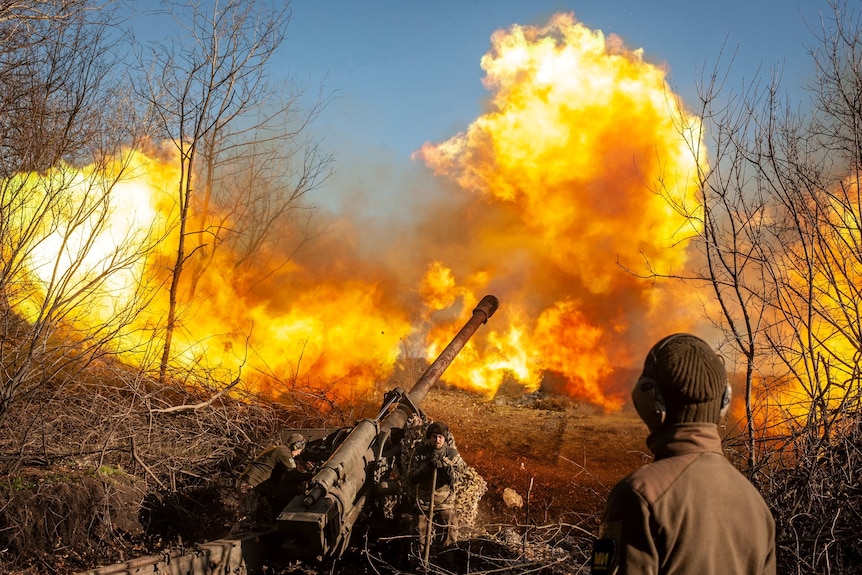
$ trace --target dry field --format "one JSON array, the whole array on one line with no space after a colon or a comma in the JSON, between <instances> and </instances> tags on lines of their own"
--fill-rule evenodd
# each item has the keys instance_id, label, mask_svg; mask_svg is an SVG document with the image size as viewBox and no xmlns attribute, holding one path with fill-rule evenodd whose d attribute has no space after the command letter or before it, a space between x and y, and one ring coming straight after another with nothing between
<instances>
[{"instance_id":1,"label":"dry field","mask_svg":"<svg viewBox=\"0 0 862 575\"><path fill-rule=\"evenodd\" d=\"M448 423L463 458L480 473L489 485L480 508L480 520L530 524L562 521L575 523L598 518L609 490L618 480L649 459L645 444L646 428L632 410L609 414L559 398L499 398L489 401L461 391L437 388L430 392L421 405L430 418ZM514 489L523 499L523 507L508 507L501 496L506 488Z\"/></svg>"},{"instance_id":2,"label":"dry field","mask_svg":"<svg viewBox=\"0 0 862 575\"><path fill-rule=\"evenodd\" d=\"M577 526L582 539L580 555L596 527L607 493L615 482L648 459L644 442L645 428L633 411L607 414L562 398L546 397L538 394L502 396L490 401L459 390L435 386L420 405L430 419L447 422L464 460L480 474L487 484L474 525L490 534L533 526L539 529L556 525ZM110 552L98 544L76 539L72 526L59 547L44 539L37 522L27 526L32 534L23 536L34 544L39 537L40 547L54 550L36 554L25 573L69 573L154 553L164 544L171 545L178 536L185 545L221 538L236 526L237 502L231 479L239 470L223 470L224 476L211 486L170 496L146 497L149 517L145 534L129 539L127 546L116 539ZM113 530L139 534L137 501L141 501L143 483L138 479L123 488L112 480L110 499L104 491L105 478L58 469L24 469L19 476L35 488L17 492L7 503L6 516L22 518L18 525L25 526L24 517L38 517L57 507L74 520L71 525L86 526L93 516L94 501L116 501L110 512ZM502 496L507 489L520 496L521 505L513 505ZM5 571L0 554L0 574Z\"/></svg>"}]
</instances>

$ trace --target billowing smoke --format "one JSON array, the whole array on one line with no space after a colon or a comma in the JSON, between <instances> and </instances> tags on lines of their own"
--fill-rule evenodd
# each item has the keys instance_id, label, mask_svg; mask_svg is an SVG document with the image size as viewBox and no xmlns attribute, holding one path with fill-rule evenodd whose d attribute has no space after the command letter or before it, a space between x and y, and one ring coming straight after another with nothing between
<instances>
[{"instance_id":1,"label":"billowing smoke","mask_svg":"<svg viewBox=\"0 0 862 575\"><path fill-rule=\"evenodd\" d=\"M662 271L680 271L686 264L690 222L669 205L668 198L681 205L696 207L695 161L682 126L697 126L668 87L665 70L644 61L640 52L626 48L621 39L587 29L570 15L559 14L542 27L516 26L496 32L482 63L489 97L486 110L463 132L417 149L409 177L388 169L374 170L374 159L352 179L351 188L333 191L345 200L341 214L320 214L315 232L286 266L244 270L245 278L266 270L264 281L246 282L237 277L236 258L223 248L198 284L180 335L191 362L206 361L254 376L264 389L268 378L302 378L345 397L386 377L403 350L415 344L434 358L485 293L497 295L501 307L487 327L469 343L446 373L446 382L491 395L508 379L531 391L541 386L614 410L624 403L632 374L649 343L670 330L689 329L699 315L684 289L638 277L649 266ZM382 178L400 191L381 206L374 190ZM170 185L152 184L153 194L168 193ZM162 312L158 301L151 304L152 318ZM352 178L339 177L329 185L346 185ZM140 158L154 174L153 159ZM284 261L284 254L272 252L272 260Z\"/></svg>"}]
</instances>

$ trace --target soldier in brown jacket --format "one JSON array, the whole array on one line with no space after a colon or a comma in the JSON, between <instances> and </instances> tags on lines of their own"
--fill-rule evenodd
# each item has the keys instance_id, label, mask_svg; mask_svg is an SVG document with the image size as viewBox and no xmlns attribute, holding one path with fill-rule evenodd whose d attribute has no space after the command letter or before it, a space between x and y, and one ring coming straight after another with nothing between
<instances>
[{"instance_id":1,"label":"soldier in brown jacket","mask_svg":"<svg viewBox=\"0 0 862 575\"><path fill-rule=\"evenodd\" d=\"M659 340L647 355L642 374L632 390L633 405L650 430L647 445L656 458L653 462L635 471L618 483L611 492L593 551L590 571L594 574L650 574L747 575L776 574L774 519L759 492L723 455L717 424L725 414L730 403L730 388L722 359L703 340L688 334L675 334Z\"/></svg>"}]
</instances>

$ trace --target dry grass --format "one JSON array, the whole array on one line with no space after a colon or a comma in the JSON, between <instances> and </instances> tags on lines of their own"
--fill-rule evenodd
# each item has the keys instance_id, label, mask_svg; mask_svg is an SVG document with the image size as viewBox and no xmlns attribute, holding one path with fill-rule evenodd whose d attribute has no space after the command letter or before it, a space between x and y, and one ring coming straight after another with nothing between
<instances>
[{"instance_id":1,"label":"dry grass","mask_svg":"<svg viewBox=\"0 0 862 575\"><path fill-rule=\"evenodd\" d=\"M68 573L149 553L183 542L210 540L227 535L237 520L239 504L233 484L240 468L262 449L277 442L285 428L344 426L365 412L376 413L379 404L355 405L321 411L316 392L298 387L283 390L284 404L274 404L251 397L225 394L210 382L163 387L122 365L102 363L70 381L51 380L15 403L0 422L0 572ZM643 462L641 430L625 416L606 417L557 400L522 406L483 401L443 388L425 398L431 418L448 420L464 457L488 483L488 493L483 497L481 519L456 547L435 558L430 572L585 574L601 500L615 480ZM770 443L772 451L755 478L777 519L779 573L862 573L862 487L862 414L849 408L831 417L828 436L812 423ZM405 567L392 558L392 541L365 540L353 560L332 565L332 573L399 573ZM530 501L524 508L505 509L499 493L512 486ZM589 442L602 444L602 459L587 448ZM295 566L295 572L309 572L308 567Z\"/></svg>"},{"instance_id":2,"label":"dry grass","mask_svg":"<svg viewBox=\"0 0 862 575\"><path fill-rule=\"evenodd\" d=\"M155 552L179 539L210 540L225 535L236 519L235 475L262 449L280 441L279 436L287 428L317 426L326 421L327 412L309 408L311 390L295 388L304 400L294 405L265 402L253 397L219 393L210 382L162 386L124 365L101 362L69 382L52 379L15 401L0 422L0 572L10 566L37 565L37 571L61 572L129 558L129 552ZM333 423L342 424L343 413L329 410Z\"/></svg>"}]
</instances>

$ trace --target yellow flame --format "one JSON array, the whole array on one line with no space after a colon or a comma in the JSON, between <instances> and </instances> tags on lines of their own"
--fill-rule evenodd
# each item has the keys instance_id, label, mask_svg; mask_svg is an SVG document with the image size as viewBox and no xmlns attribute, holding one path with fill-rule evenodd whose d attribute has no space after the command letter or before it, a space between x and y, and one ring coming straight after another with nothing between
<instances>
[{"instance_id":1,"label":"yellow flame","mask_svg":"<svg viewBox=\"0 0 862 575\"><path fill-rule=\"evenodd\" d=\"M642 256L659 270L681 269L687 261L687 236L693 235L692 221L669 207L666 196L696 215L698 185L692 145L680 127L697 125L698 120L684 111L665 81L665 71L643 60L641 50L627 50L618 39L586 28L570 14L558 14L544 27L513 26L492 35L492 50L482 58L486 86L493 92L487 112L472 123L466 131L443 143L424 145L416 155L440 175L447 176L507 217L492 220L478 234L483 241L477 252L489 245L504 246L503 257L518 257L534 276L520 281L519 298L507 303L505 327L475 360L507 366L528 389L535 389L551 374L564 380L566 392L611 409L621 406L627 394L628 380L610 381L618 367L631 366L653 336L682 323L674 314L662 315L662 307L672 300L683 306L689 296L658 290L653 284L641 282L620 268L620 262L635 262ZM462 385L494 392L501 377L465 377ZM441 276L440 264L463 267L453 261L439 263L428 275ZM455 271L445 272L451 292L451 278L460 275Z\"/></svg>"},{"instance_id":2,"label":"yellow flame","mask_svg":"<svg viewBox=\"0 0 862 575\"><path fill-rule=\"evenodd\" d=\"M338 232L315 240L287 266L278 267L279 253L242 275L236 268L237 256L224 247L215 253L191 301L184 301L174 347L178 363L242 373L251 386L274 392L300 378L343 398L386 378L405 340L423 336L429 359L433 359L463 324L482 295L494 293L502 306L479 336L471 339L445 374L444 380L492 396L509 377L530 391L546 386L611 410L621 406L632 384L630 371L656 337L691 326L699 308L689 293L641 280L624 269L646 260L661 270L680 270L686 263L690 220L671 208L657 190L693 211L697 205L693 154L680 126L697 126L668 87L663 69L645 62L640 51L626 49L620 39L587 29L570 14L559 14L542 27L515 26L494 33L490 52L481 59L491 97L486 111L465 132L439 144L426 144L415 154L436 173L457 183L464 194L455 208L448 197L427 197L411 235L356 229L348 217L332 226ZM175 158L132 153L122 161L126 171L114 190L119 230L161 240L142 270L130 267L128 277L146 278L152 300L129 331L142 346L138 359L158 352L166 310L165 284L177 253L175 194L179 181ZM382 238L372 254L357 251L355 234ZM110 288L112 302L136 283L120 278ZM45 261L57 255L58 246L46 246ZM271 278L263 283L245 281L257 273ZM103 313L94 305L93 322ZM83 179L96 168L83 168Z\"/></svg>"}]
</instances>

